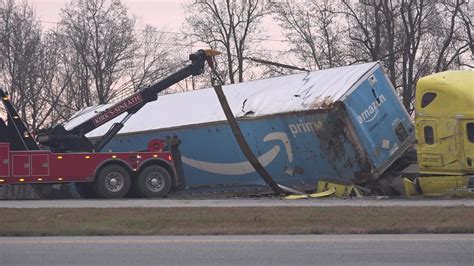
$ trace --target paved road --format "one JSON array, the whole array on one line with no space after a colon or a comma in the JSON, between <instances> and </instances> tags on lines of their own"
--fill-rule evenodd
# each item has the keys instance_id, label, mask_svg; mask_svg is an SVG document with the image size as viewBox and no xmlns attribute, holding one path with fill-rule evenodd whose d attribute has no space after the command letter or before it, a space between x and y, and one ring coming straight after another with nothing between
<instances>
[{"instance_id":1,"label":"paved road","mask_svg":"<svg viewBox=\"0 0 474 266\"><path fill-rule=\"evenodd\" d=\"M0 265L474 265L474 235L315 235L311 236L295 235L293 236L206 236L178 237L174 236L164 237L66 237L24 238L0 238Z\"/></svg>"},{"instance_id":2,"label":"paved road","mask_svg":"<svg viewBox=\"0 0 474 266\"><path fill-rule=\"evenodd\" d=\"M439 200L419 199L414 200L406 199L377 199L373 198L355 199L317 199L295 200L283 200L275 198L258 198L256 199L225 199L203 200L155 199L131 199L109 200L37 200L27 201L29 200L20 201L6 200L0 201L0 208L114 208L137 207L214 207L263 207L286 206L327 206L331 207L336 206L447 206L474 206L474 199Z\"/></svg>"}]
</instances>

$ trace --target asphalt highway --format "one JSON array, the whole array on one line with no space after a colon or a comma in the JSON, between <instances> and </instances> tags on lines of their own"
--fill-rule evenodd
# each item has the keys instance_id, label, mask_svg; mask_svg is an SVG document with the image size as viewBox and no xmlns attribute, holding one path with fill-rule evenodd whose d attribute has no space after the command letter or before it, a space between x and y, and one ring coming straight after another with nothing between
<instances>
[{"instance_id":1,"label":"asphalt highway","mask_svg":"<svg viewBox=\"0 0 474 266\"><path fill-rule=\"evenodd\" d=\"M277 235L255 236L180 236L124 237L48 237L0 238L0 265L198 265L474 265L474 235L303 235L281 236Z\"/></svg>"},{"instance_id":2,"label":"asphalt highway","mask_svg":"<svg viewBox=\"0 0 474 266\"><path fill-rule=\"evenodd\" d=\"M351 199L313 199L291 200L284 200L276 198L257 198L253 199L243 198L238 198L234 199L146 199L92 200L23 200L19 201L11 200L0 200L0 208L117 208L140 207L148 208L159 207L168 207L172 208L181 207L266 207L289 206L323 206L327 207L344 206L364 207L369 206L380 206L384 207L397 206L405 206L409 207L418 206L439 206L443 207L462 206L474 207L474 199L452 199L448 200L434 199L381 199L373 198Z\"/></svg>"}]
</instances>

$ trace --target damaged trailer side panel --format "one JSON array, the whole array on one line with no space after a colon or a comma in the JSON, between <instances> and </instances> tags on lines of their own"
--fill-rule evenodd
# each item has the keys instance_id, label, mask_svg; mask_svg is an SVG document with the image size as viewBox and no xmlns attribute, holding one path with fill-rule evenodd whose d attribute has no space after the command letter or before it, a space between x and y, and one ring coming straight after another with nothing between
<instances>
[{"instance_id":1,"label":"damaged trailer side panel","mask_svg":"<svg viewBox=\"0 0 474 266\"><path fill-rule=\"evenodd\" d=\"M335 126L334 113L309 112L304 114L294 115L282 115L260 119L255 119L239 121L241 129L253 151L267 170L278 183L286 186L310 188L314 188L319 177L340 177L344 179L354 179L353 173L360 171L360 166L355 149L344 133ZM163 138L168 135L175 134L183 141L180 147L184 169L185 182L188 188L199 187L265 185L242 153L228 125L223 122L217 124L136 134L118 136L110 145L110 149L117 150L126 147L132 150L141 147L150 137ZM333 150L336 145L338 150Z\"/></svg>"},{"instance_id":2,"label":"damaged trailer side panel","mask_svg":"<svg viewBox=\"0 0 474 266\"><path fill-rule=\"evenodd\" d=\"M327 77L321 78L325 73L329 73L339 80L345 78L334 75L339 69L332 69L333 73L325 70L289 76L293 82L280 79L278 82L285 85L281 88L264 85L274 79L261 80L223 87L230 103L234 102L233 110L246 139L253 151L272 176L275 181L283 185L301 189L314 189L319 179L332 179L363 184L375 181L412 145L414 129L409 116L397 96L394 89L378 63L345 67L345 69L358 67L357 75L343 82L333 81ZM228 124L221 119L200 123L177 123L175 127L169 124L164 128L157 127L145 130L127 130L115 137L105 149L115 151L133 151L143 149L150 139L176 135L182 140L180 148L184 170L186 189L202 188L262 186L265 184L246 160L233 136ZM302 108L292 110L281 104L280 112L263 113L258 110L273 102L277 103L286 97L288 102L309 98L313 94L319 94L309 103L305 102L301 104ZM192 97L194 92L189 92L161 97L155 104L165 103L169 99L178 99L176 103L179 107L179 98ZM166 120L171 121L183 121L176 112L166 112ZM292 84L301 87L296 90L303 93L295 94L291 89ZM331 95L323 94L325 90L335 92ZM185 112L192 112L193 106L189 106ZM207 93L202 90L195 93ZM213 97L208 101L217 101ZM344 71L340 67L342 76Z\"/></svg>"}]
</instances>

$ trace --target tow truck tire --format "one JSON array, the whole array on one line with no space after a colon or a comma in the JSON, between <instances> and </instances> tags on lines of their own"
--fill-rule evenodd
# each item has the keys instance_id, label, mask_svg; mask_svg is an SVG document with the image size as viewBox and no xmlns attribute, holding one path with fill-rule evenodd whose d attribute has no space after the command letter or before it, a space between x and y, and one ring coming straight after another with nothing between
<instances>
[{"instance_id":1,"label":"tow truck tire","mask_svg":"<svg viewBox=\"0 0 474 266\"><path fill-rule=\"evenodd\" d=\"M128 192L130 188L131 184L130 174L126 169L119 165L109 165L100 170L95 183L95 188L98 195L105 198L123 198Z\"/></svg>"},{"instance_id":2,"label":"tow truck tire","mask_svg":"<svg viewBox=\"0 0 474 266\"><path fill-rule=\"evenodd\" d=\"M136 188L138 193L142 196L148 198L162 198L166 196L170 190L172 185L171 176L169 172L164 168L160 166L156 165L150 165L141 171L136 181Z\"/></svg>"}]
</instances>

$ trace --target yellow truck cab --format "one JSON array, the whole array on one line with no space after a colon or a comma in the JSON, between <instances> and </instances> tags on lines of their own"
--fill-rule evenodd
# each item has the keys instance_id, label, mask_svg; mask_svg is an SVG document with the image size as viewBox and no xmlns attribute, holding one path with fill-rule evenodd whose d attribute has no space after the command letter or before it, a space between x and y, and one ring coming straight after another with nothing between
<instances>
[{"instance_id":1,"label":"yellow truck cab","mask_svg":"<svg viewBox=\"0 0 474 266\"><path fill-rule=\"evenodd\" d=\"M420 174L419 183L424 195L435 195L442 194L454 188L468 188L470 177L474 176L474 71L446 71L421 78L417 83L415 108L416 114L416 132L417 154Z\"/></svg>"}]
</instances>

